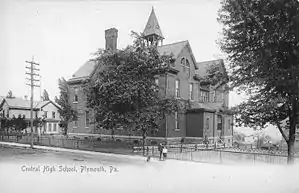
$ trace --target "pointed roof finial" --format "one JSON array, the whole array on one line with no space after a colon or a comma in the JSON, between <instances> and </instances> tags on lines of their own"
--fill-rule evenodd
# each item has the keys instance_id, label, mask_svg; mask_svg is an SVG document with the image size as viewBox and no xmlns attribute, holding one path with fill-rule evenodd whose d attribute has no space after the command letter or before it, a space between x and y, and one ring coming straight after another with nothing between
<instances>
[{"instance_id":1,"label":"pointed roof finial","mask_svg":"<svg viewBox=\"0 0 299 193\"><path fill-rule=\"evenodd\" d=\"M154 6L152 6L152 10L150 16L148 20L145 28L143 33L144 35L145 36L156 35L162 39L164 39L162 32L160 28L160 26L157 19L154 9Z\"/></svg>"}]
</instances>

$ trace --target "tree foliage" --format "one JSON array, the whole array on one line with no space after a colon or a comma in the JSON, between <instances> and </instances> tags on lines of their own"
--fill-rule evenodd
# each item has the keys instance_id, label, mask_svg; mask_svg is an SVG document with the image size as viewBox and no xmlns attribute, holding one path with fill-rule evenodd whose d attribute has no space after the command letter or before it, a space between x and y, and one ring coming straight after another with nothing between
<instances>
[{"instance_id":1,"label":"tree foliage","mask_svg":"<svg viewBox=\"0 0 299 193\"><path fill-rule=\"evenodd\" d=\"M163 118L165 113L171 113L180 109L180 103L175 99L171 97L163 97L159 92L159 87L155 83L156 77L165 75L169 69L169 65L175 60L170 56L164 55L160 55L155 46L145 46L144 40L136 33L133 32L134 41L133 45L126 47L125 49L112 52L101 50L95 60L100 69L92 80L85 84L85 93L87 93L87 101L88 107L94 110L95 120L99 127L112 130L117 127L121 127L125 129L131 129L141 133L145 138L152 130L156 131L159 127L159 123Z\"/></svg>"},{"instance_id":2,"label":"tree foliage","mask_svg":"<svg viewBox=\"0 0 299 193\"><path fill-rule=\"evenodd\" d=\"M262 126L268 123L272 123L276 124L289 145L289 161L292 162L294 155L293 149L295 137L296 114L298 110L298 102L299 58L298 52L299 48L299 22L299 4L297 0L222 0L222 7L219 12L219 21L224 25L222 41L220 41L221 49L227 54L230 65L231 74L230 79L232 87L239 91L243 91L251 98L234 109L237 114L236 121L241 124ZM282 121L288 118L290 122L289 129L290 132L288 138L283 132L282 127Z\"/></svg>"},{"instance_id":3,"label":"tree foliage","mask_svg":"<svg viewBox=\"0 0 299 193\"><path fill-rule=\"evenodd\" d=\"M7 95L6 98L15 98L11 90L9 90Z\"/></svg>"},{"instance_id":4,"label":"tree foliage","mask_svg":"<svg viewBox=\"0 0 299 193\"><path fill-rule=\"evenodd\" d=\"M78 118L78 114L76 110L72 108L70 98L69 90L69 86L64 78L62 78L58 80L60 92L60 94L59 98L55 97L55 102L60 106L60 110L59 108L58 111L60 115L61 121L60 126L64 128L65 132L65 134L67 134L68 124L71 121L77 120Z\"/></svg>"},{"instance_id":5,"label":"tree foliage","mask_svg":"<svg viewBox=\"0 0 299 193\"><path fill-rule=\"evenodd\" d=\"M49 101L50 100L49 95L46 89L44 89L42 99L44 101Z\"/></svg>"}]
</instances>

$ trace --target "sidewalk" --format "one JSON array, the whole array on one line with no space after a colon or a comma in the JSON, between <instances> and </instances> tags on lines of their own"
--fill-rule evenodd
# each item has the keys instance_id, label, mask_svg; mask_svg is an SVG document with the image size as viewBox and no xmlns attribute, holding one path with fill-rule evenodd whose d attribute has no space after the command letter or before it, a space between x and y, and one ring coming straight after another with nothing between
<instances>
[{"instance_id":1,"label":"sidewalk","mask_svg":"<svg viewBox=\"0 0 299 193\"><path fill-rule=\"evenodd\" d=\"M66 152L77 153L93 155L99 155L115 157L122 158L127 158L141 160L146 160L146 157L139 155L126 155L122 154L106 153L90 151L80 150L63 148L44 146L34 145L34 149L45 150L51 151ZM11 142L2 142L1 140L0 145L1 146L9 146L21 148L31 148L29 144L23 144ZM158 160L157 158L153 158L152 156L151 160Z\"/></svg>"}]
</instances>

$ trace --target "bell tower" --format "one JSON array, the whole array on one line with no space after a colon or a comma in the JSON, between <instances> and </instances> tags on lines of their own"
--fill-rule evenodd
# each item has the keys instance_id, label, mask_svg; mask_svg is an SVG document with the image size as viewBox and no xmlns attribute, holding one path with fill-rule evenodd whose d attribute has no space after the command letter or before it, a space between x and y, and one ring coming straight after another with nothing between
<instances>
[{"instance_id":1,"label":"bell tower","mask_svg":"<svg viewBox=\"0 0 299 193\"><path fill-rule=\"evenodd\" d=\"M152 10L146 25L144 30L143 33L143 37L147 42L148 44L153 45L153 44L157 46L158 46L160 42L162 46L163 42L164 37L163 37L161 29L159 24L153 7L152 6Z\"/></svg>"}]
</instances>

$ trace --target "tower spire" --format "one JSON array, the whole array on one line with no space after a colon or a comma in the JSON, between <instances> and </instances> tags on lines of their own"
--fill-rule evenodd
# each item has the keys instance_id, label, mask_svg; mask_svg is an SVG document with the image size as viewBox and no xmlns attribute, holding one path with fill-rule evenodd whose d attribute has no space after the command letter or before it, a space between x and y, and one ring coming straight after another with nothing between
<instances>
[{"instance_id":1,"label":"tower spire","mask_svg":"<svg viewBox=\"0 0 299 193\"><path fill-rule=\"evenodd\" d=\"M152 43L154 42L158 43L158 41L162 41L164 38L158 21L154 10L154 7L152 6L151 14L150 15L146 25L143 33L144 37L147 41Z\"/></svg>"}]
</instances>

